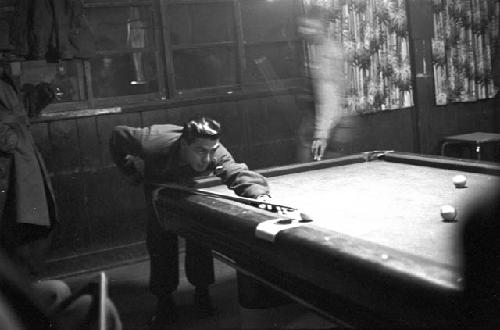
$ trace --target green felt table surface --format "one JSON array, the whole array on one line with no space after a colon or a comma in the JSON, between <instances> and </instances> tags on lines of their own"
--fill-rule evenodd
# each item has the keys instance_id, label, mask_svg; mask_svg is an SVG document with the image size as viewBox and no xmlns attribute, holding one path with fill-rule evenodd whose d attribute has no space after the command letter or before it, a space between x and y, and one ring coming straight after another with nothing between
<instances>
[{"instance_id":1,"label":"green felt table surface","mask_svg":"<svg viewBox=\"0 0 500 330\"><path fill-rule=\"evenodd\" d=\"M484 215L475 213L481 204L487 212L493 211L500 186L500 166L494 163L408 153L374 151L311 163L286 165L259 171L268 178L274 203L296 207L315 220L300 226L283 230L268 240L263 238L259 226L277 223L281 216L222 198L191 195L182 196L174 191L160 193L157 203L161 214L174 213L178 218L172 221L181 234L205 241L217 252L234 261L237 266L287 292L327 315L337 316L340 312L346 319L364 328L368 325L401 325L417 327L455 328L460 322L460 306L467 274L462 265L462 236L472 229L484 230ZM233 195L216 177L199 182L198 187L218 193ZM453 205L458 213L456 221L444 221L439 211L443 205ZM467 176L466 188L455 188L452 177L460 174Z\"/></svg>"},{"instance_id":2,"label":"green felt table surface","mask_svg":"<svg viewBox=\"0 0 500 330\"><path fill-rule=\"evenodd\" d=\"M349 235L452 266L461 266L461 231L468 213L474 205L488 197L496 189L500 186L500 178L492 175L441 169L424 166L411 166L404 164L379 161L372 161L284 175L269 178L273 200L279 203L296 207L311 216L315 220L307 226L317 226ZM457 212L456 222L443 221L439 209L444 205L453 205ZM467 180L466 188L456 188L452 181L453 175L464 174ZM232 194L229 190L222 185L208 189L219 193Z\"/></svg>"}]
</instances>

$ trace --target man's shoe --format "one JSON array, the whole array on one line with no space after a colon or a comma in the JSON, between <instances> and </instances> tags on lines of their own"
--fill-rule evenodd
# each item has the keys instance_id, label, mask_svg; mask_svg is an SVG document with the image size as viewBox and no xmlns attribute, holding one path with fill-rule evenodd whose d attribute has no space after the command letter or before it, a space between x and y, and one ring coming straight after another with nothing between
<instances>
[{"instance_id":1,"label":"man's shoe","mask_svg":"<svg viewBox=\"0 0 500 330\"><path fill-rule=\"evenodd\" d=\"M212 303L210 295L208 289L204 288L196 288L195 291L194 298L194 302L198 313L200 317L209 317L214 315L216 310Z\"/></svg>"},{"instance_id":2,"label":"man's shoe","mask_svg":"<svg viewBox=\"0 0 500 330\"><path fill-rule=\"evenodd\" d=\"M168 329L168 326L176 322L179 318L177 307L172 297L168 296L169 297L162 298L158 300L157 306L155 314L150 323L150 330L161 330Z\"/></svg>"}]
</instances>

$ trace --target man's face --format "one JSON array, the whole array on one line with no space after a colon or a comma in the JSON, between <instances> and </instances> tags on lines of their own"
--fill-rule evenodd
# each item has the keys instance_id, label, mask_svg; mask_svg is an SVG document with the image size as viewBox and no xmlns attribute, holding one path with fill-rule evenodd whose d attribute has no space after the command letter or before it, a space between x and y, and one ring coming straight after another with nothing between
<instances>
[{"instance_id":1,"label":"man's face","mask_svg":"<svg viewBox=\"0 0 500 330\"><path fill-rule=\"evenodd\" d=\"M213 158L214 154L216 150L219 146L219 140L217 139L214 140L205 138L199 138L194 140L190 145L183 139L181 139L181 157L183 161L190 165L193 170L197 172L201 172L205 171Z\"/></svg>"}]
</instances>

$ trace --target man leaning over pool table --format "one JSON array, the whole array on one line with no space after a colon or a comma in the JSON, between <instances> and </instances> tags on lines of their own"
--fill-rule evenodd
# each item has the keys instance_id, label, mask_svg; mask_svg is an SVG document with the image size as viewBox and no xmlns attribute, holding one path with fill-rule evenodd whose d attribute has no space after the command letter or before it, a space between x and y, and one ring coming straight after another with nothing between
<instances>
[{"instance_id":1,"label":"man leaning over pool table","mask_svg":"<svg viewBox=\"0 0 500 330\"><path fill-rule=\"evenodd\" d=\"M140 128L118 126L114 128L110 141L110 151L113 159L119 169L135 184L143 183L148 211L147 237L146 241L151 263L150 268L150 290L158 299L155 317L152 321L152 328L157 329L176 320L178 316L172 294L179 284L178 263L178 239L175 233L167 229L162 229L153 209L152 194L156 184L174 183L193 187L196 178L213 174L221 178L223 182L239 196L261 199L269 199L269 187L265 177L248 169L245 164L236 162L228 151L219 141L221 127L219 123L212 119L203 117L185 123L183 127L169 124ZM194 300L197 308L201 315L211 315L213 311L208 288L214 281L213 261L211 251L197 242L186 240L186 250L185 267L188 280L195 288Z\"/></svg>"}]
</instances>

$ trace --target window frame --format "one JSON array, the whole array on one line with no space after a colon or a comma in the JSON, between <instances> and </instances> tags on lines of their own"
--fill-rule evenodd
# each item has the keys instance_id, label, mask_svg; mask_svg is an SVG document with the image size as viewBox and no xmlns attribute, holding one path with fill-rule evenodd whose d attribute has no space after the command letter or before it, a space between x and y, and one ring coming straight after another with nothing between
<instances>
[{"instance_id":1,"label":"window frame","mask_svg":"<svg viewBox=\"0 0 500 330\"><path fill-rule=\"evenodd\" d=\"M295 50L298 64L303 63L305 57L304 53L303 40L297 36L294 38L285 38L278 40L246 41L244 36L241 6L242 1L253 1L251 0L169 0L165 1L160 1L165 44L165 65L169 76L168 83L169 94L172 99L213 95L261 92L269 91L269 85L265 82L251 82L246 77L246 61L247 47L265 45L276 45L286 43L293 43L296 45ZM170 41L170 31L168 22L168 6L183 5L212 4L218 3L229 3L233 5L235 38L235 41L212 42L196 44L183 44L173 45ZM236 83L233 85L221 85L208 87L178 90L175 81L175 72L173 62L173 51L181 49L200 49L208 47L225 47L235 45L236 53ZM294 78L277 79L270 82L278 82L280 89L301 88L304 84L304 74L303 65L299 69L298 76ZM301 13L303 9L301 0L287 0L294 2L294 18L297 18ZM297 29L297 22L295 21L293 27Z\"/></svg>"},{"instance_id":2,"label":"window frame","mask_svg":"<svg viewBox=\"0 0 500 330\"><path fill-rule=\"evenodd\" d=\"M135 7L150 7L152 14L152 24L154 43L155 47L141 48L139 51L128 48L124 48L109 50L97 50L95 55L133 54L131 53L153 53L156 61L156 68L158 84L158 89L156 92L133 95L126 95L107 97L95 97L93 94L91 81L92 79L90 61L84 60L85 68L84 72L87 82L87 89L89 104L91 108L96 107L120 104L124 104L137 103L152 100L163 100L167 98L167 89L165 85L165 76L162 62L163 46L161 43L162 38L160 33L161 25L161 21L158 14L158 2L153 0L133 1L126 2L108 1L84 3L84 9L97 8Z\"/></svg>"},{"instance_id":3,"label":"window frame","mask_svg":"<svg viewBox=\"0 0 500 330\"><path fill-rule=\"evenodd\" d=\"M141 48L139 51L128 48L122 48L110 50L96 50L96 57L104 55L129 54L140 52L141 53L152 53L156 61L156 77L158 84L156 92L132 95L125 95L106 97L96 97L93 92L92 85L92 81L91 64L89 59L72 59L81 70L82 76L78 75L79 85L79 91L80 95L86 91L86 100L68 102L52 103L45 108L42 113L51 116L62 112L69 113L72 111L89 110L100 108L113 108L119 106L127 106L147 102L155 102L168 99L167 92L165 74L162 58L164 56L161 33L161 22L158 12L158 1L152 0L144 0L142 1L112 1L84 2L83 5L84 10L98 8L149 7L152 14L152 27L154 43L154 47Z\"/></svg>"},{"instance_id":4,"label":"window frame","mask_svg":"<svg viewBox=\"0 0 500 330\"><path fill-rule=\"evenodd\" d=\"M53 117L60 114L68 115L72 112L91 112L95 110L100 114L108 108L112 111L117 108L136 109L151 106L158 106L166 102L171 103L200 100L212 97L248 97L244 95L255 93L269 93L278 95L283 91L295 88L301 88L304 84L303 63L305 56L303 46L303 41L299 38L285 37L279 40L254 40L249 42L245 40L241 5L244 0L124 0L83 1L84 12L96 8L104 9L138 7L147 7L151 11L153 44L139 50L139 52L152 54L156 61L155 65L157 84L157 91L150 93L104 97L96 97L93 92L91 59L72 59L77 67L77 73L74 77L78 80L78 94L81 100L56 103L49 104L42 112L42 116ZM223 41L196 43L191 44L181 43L173 45L170 39L169 12L168 7L179 5L215 5L220 3L231 5L233 16L231 31L235 37L230 41ZM231 73L235 79L233 84L178 90L175 81L176 76L173 59L174 51L189 49L220 48L218 47L231 47L234 51L235 68ZM277 46L281 43L296 43L293 49L294 55L294 60L299 67L298 76L290 79L277 79L279 90L272 90L268 82L253 82L246 79L246 55L248 47L264 45ZM96 56L135 53L138 49L124 48L108 50L96 50ZM286 0L293 1L293 19L300 16L302 8L302 0ZM293 29L297 27L295 21ZM14 9L9 7L9 11Z\"/></svg>"}]
</instances>

